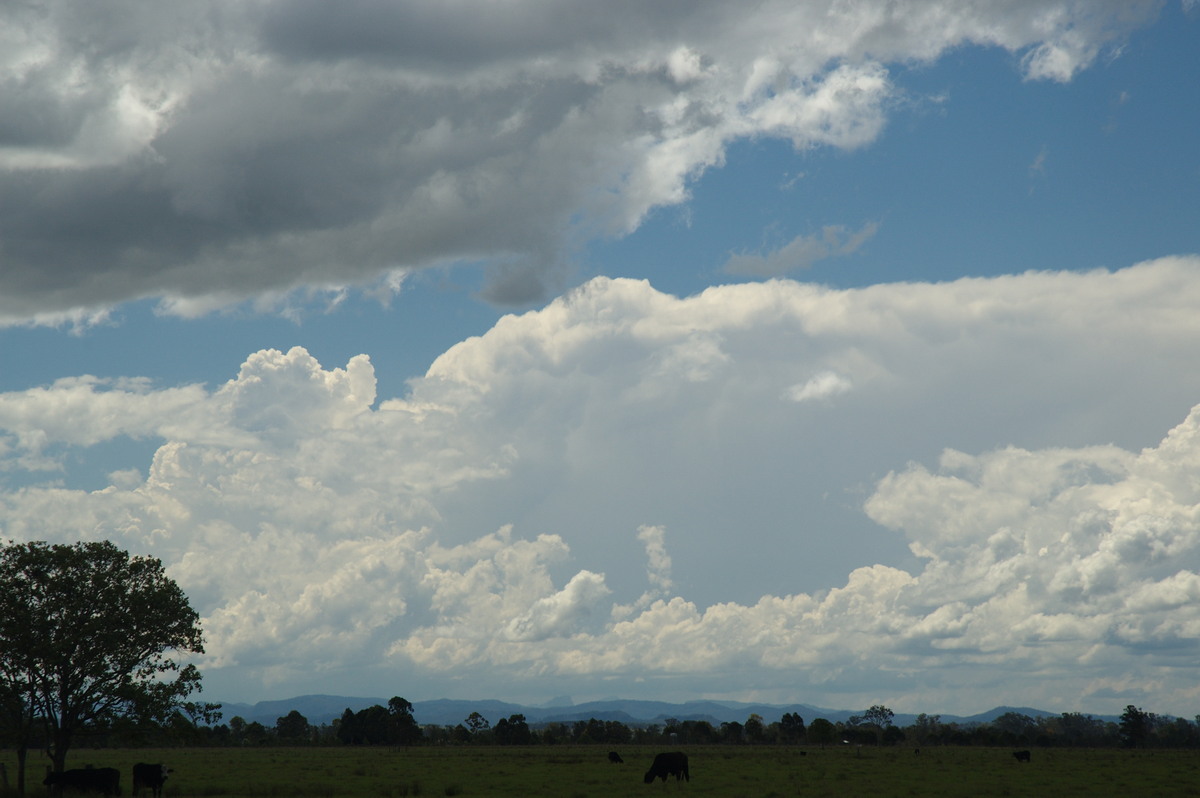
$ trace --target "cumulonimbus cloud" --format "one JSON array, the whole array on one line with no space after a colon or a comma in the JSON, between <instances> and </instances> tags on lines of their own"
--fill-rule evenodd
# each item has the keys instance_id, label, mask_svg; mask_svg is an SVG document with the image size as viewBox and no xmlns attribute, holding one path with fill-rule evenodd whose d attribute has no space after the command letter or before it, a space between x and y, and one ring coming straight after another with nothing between
<instances>
[{"instance_id":1,"label":"cumulonimbus cloud","mask_svg":"<svg viewBox=\"0 0 1200 798\"><path fill-rule=\"evenodd\" d=\"M375 397L375 369L366 355L329 369L302 349L255 352L225 386L161 388L138 378L106 384L80 379L0 396L0 536L17 540L103 538L161 558L204 617L209 644L204 667L216 690L288 684L361 668L362 689L403 676L444 691L453 683L504 695L606 679L727 696L730 673L754 684L753 697L971 708L1012 699L1003 686L1017 678L1028 701L1100 712L1132 701L1166 708L1195 694L1186 668L1198 627L1200 411L1200 377L1192 367L1200 333L1200 259L1181 256L1110 272L1052 273L836 290L784 280L720 287L680 299L640 281L599 278L542 310L505 318L485 334L451 347L403 397ZM99 489L71 487L73 459L97 444L134 436L157 442L152 461L132 464Z\"/></svg>"}]
</instances>

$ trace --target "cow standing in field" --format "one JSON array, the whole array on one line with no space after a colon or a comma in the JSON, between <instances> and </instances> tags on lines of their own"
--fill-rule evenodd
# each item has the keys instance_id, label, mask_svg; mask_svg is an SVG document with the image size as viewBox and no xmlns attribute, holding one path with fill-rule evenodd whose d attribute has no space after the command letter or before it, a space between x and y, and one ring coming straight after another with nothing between
<instances>
[{"instance_id":1,"label":"cow standing in field","mask_svg":"<svg viewBox=\"0 0 1200 798\"><path fill-rule=\"evenodd\" d=\"M81 792L97 792L106 796L120 796L120 772L114 768L90 768L74 769L48 773L43 784L51 789L52 794L62 795L65 790Z\"/></svg>"},{"instance_id":2,"label":"cow standing in field","mask_svg":"<svg viewBox=\"0 0 1200 798\"><path fill-rule=\"evenodd\" d=\"M649 784L656 778L661 778L665 784L668 775L674 775L677 781L684 780L690 781L687 755L682 752L658 753L644 777L644 783Z\"/></svg>"},{"instance_id":3,"label":"cow standing in field","mask_svg":"<svg viewBox=\"0 0 1200 798\"><path fill-rule=\"evenodd\" d=\"M1018 762L1031 762L1031 753L1029 750L1013 751L1013 755Z\"/></svg>"},{"instance_id":4,"label":"cow standing in field","mask_svg":"<svg viewBox=\"0 0 1200 798\"><path fill-rule=\"evenodd\" d=\"M133 766L133 780L132 795L137 796L143 788L149 788L154 798L161 798L163 785L168 776L169 770L165 764L156 764L138 763Z\"/></svg>"},{"instance_id":5,"label":"cow standing in field","mask_svg":"<svg viewBox=\"0 0 1200 798\"><path fill-rule=\"evenodd\" d=\"M624 761L618 752L610 751L607 756L610 764L623 764Z\"/></svg>"}]
</instances>

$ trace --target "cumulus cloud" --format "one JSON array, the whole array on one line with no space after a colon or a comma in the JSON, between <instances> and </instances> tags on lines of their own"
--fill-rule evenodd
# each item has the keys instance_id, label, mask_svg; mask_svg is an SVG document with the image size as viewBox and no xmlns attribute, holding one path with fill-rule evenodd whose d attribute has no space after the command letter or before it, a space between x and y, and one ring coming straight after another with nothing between
<instances>
[{"instance_id":1,"label":"cumulus cloud","mask_svg":"<svg viewBox=\"0 0 1200 798\"><path fill-rule=\"evenodd\" d=\"M0 14L0 164L0 230L5 246L0 281L0 323L79 323L122 301L153 296L167 313L197 314L249 299L286 308L291 296L355 286L372 293L394 291L397 274L448 262L482 263L492 276L484 294L498 302L523 303L556 290L573 247L595 235L620 235L636 228L653 208L687 201L690 180L722 162L729 142L757 135L789 139L796 147L863 147L881 135L895 94L886 65L928 59L965 44L1002 47L1018 55L1029 79L1067 80L1158 11L1152 0L968 4L922 0L887 5L771 1L747 9L726 4L567 3L554 15L533 0L491 5L405 2L162 2L149 9L124 3L88 5L52 0L34 5L6 4ZM850 245L838 231L833 242L796 240L789 251L738 266L739 273L778 273Z\"/></svg>"},{"instance_id":2,"label":"cumulus cloud","mask_svg":"<svg viewBox=\"0 0 1200 798\"><path fill-rule=\"evenodd\" d=\"M604 575L581 571L572 578L562 590L552 595L538 599L529 610L508 623L505 629L508 639L522 641L538 641L553 637L567 636L578 627L579 623L591 616L593 610L610 592L604 583Z\"/></svg>"},{"instance_id":3,"label":"cumulus cloud","mask_svg":"<svg viewBox=\"0 0 1200 798\"><path fill-rule=\"evenodd\" d=\"M204 667L210 692L230 701L321 677L373 693L403 682L424 693L537 697L540 691L587 693L598 679L622 679L622 692L755 698L966 712L1013 700L1008 684L1019 675L1023 702L1107 712L1150 680L1156 709L1195 697L1181 664L1194 660L1200 586L1200 487L1200 377L1192 367L1200 333L1200 259L1168 258L1113 272L1049 273L838 290L783 280L718 287L681 299L639 281L598 278L541 310L502 318L490 331L447 350L403 397L377 398L374 368L365 354L328 368L303 349L254 352L226 385L161 388L139 378L107 383L82 377L0 397L0 535L7 539L105 539L161 558L201 612L209 641ZM123 435L162 440L144 471L122 471L100 491L69 488L72 454Z\"/></svg>"}]
</instances>

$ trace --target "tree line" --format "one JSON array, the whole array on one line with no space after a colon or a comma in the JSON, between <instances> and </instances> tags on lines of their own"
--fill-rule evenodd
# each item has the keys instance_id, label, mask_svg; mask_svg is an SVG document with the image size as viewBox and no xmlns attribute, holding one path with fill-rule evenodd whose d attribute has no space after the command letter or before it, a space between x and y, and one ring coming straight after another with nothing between
<instances>
[{"instance_id":1,"label":"tree line","mask_svg":"<svg viewBox=\"0 0 1200 798\"><path fill-rule=\"evenodd\" d=\"M1116 722L1074 712L1037 718L1011 711L989 722L943 722L939 715L920 714L910 725L895 725L893 712L881 704L841 722L818 717L807 723L798 713L784 713L779 720L768 722L760 714L750 714L744 722L668 718L664 722L643 724L593 718L568 722L529 723L522 713L499 718L494 725L479 712L473 712L456 725L419 724L413 716L411 702L396 696L386 706L376 705L355 712L348 708L330 723L312 724L296 709L269 725L235 716L226 723L204 726L185 724L164 728L156 739L147 740L145 728L138 730L136 744L162 746L285 746L548 745L780 745L833 746L849 745L933 747L938 746L1041 747L1200 748L1200 715L1195 720L1158 716L1130 704ZM93 736L92 744L120 747L133 744L115 728L102 738Z\"/></svg>"}]
</instances>

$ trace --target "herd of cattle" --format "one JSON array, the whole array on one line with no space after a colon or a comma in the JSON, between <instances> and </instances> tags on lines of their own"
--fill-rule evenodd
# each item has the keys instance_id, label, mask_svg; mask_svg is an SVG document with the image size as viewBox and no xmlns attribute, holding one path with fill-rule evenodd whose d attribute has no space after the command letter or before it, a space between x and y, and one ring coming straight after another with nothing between
<instances>
[{"instance_id":1,"label":"herd of cattle","mask_svg":"<svg viewBox=\"0 0 1200 798\"><path fill-rule=\"evenodd\" d=\"M120 796L120 772L114 768L89 768L48 773L43 784L59 794L67 790L77 792L95 792L107 796ZM690 781L688 758L685 753L677 751L657 754L643 780L647 785L660 778L665 784L669 776L674 776L677 781ZM170 771L165 765L138 763L133 766L133 795L137 796L142 789L150 789L154 798L161 798L163 786ZM1031 762L1031 755L1028 749L1012 753L1018 762ZM607 760L613 764L623 764L624 760L617 751L609 751Z\"/></svg>"},{"instance_id":2,"label":"herd of cattle","mask_svg":"<svg viewBox=\"0 0 1200 798\"><path fill-rule=\"evenodd\" d=\"M89 767L48 773L43 784L59 795L67 791L73 792L96 793L106 796L120 796L120 771L114 768L93 768ZM150 789L154 798L161 798L163 786L170 772L166 765L139 763L134 765L132 770L133 784L133 795L137 796L143 789Z\"/></svg>"}]
</instances>

